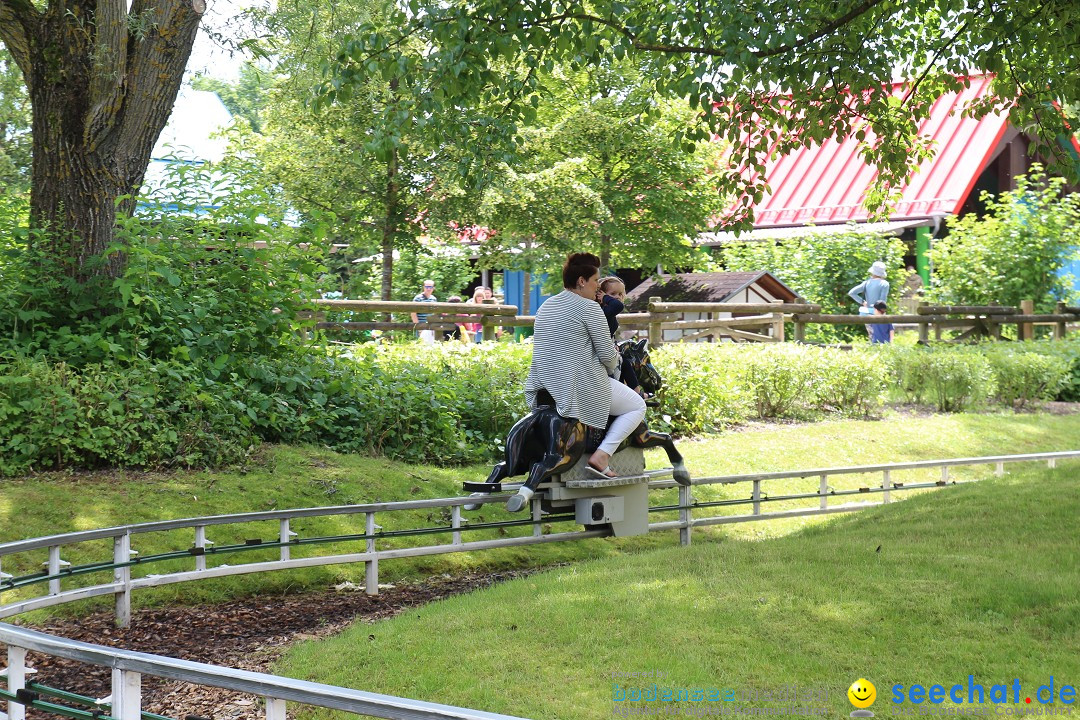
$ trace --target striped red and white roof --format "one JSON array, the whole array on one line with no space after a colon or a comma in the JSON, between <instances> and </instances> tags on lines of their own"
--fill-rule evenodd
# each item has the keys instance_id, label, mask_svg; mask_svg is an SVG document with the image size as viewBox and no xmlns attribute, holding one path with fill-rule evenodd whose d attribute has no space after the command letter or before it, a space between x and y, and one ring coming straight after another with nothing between
<instances>
[{"instance_id":1,"label":"striped red and white roof","mask_svg":"<svg viewBox=\"0 0 1080 720\"><path fill-rule=\"evenodd\" d=\"M965 116L962 112L971 102L988 95L992 77L983 75L970 78L968 88L939 97L920 126L919 134L933 140L934 156L923 163L909 178L898 201L891 203L890 219L925 218L937 213L957 213L982 171L993 158L994 152L1008 127L1007 113L992 113L978 119ZM755 227L769 227L866 221L869 216L862 203L877 173L858 153L858 142L852 137L839 140L832 139L769 161L766 166L766 178L771 189L755 207ZM893 86L893 93L901 97L908 87L904 82Z\"/></svg>"}]
</instances>

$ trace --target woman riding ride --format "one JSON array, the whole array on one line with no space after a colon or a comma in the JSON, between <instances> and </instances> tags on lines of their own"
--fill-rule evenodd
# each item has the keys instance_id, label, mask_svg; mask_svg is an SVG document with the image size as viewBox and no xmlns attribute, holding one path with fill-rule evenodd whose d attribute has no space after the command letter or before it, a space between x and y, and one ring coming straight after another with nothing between
<instances>
[{"instance_id":1,"label":"woman riding ride","mask_svg":"<svg viewBox=\"0 0 1080 720\"><path fill-rule=\"evenodd\" d=\"M544 389L554 399L559 416L577 419L592 428L608 428L600 447L589 457L588 466L597 476L614 477L615 473L609 469L610 458L620 445L642 422L646 409L644 400L633 390L611 376L617 365L617 354L605 316L596 299L599 279L600 259L590 253L576 253L569 256L563 268L564 291L546 300L537 312L534 327L532 363L525 387L526 397L531 408L537 407L537 393ZM609 415L614 418L608 426Z\"/></svg>"}]
</instances>

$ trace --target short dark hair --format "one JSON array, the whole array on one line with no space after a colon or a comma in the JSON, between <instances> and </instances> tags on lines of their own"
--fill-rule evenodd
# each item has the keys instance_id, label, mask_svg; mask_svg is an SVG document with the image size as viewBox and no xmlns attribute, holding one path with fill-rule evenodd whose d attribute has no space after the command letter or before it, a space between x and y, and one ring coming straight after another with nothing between
<instances>
[{"instance_id":1,"label":"short dark hair","mask_svg":"<svg viewBox=\"0 0 1080 720\"><path fill-rule=\"evenodd\" d=\"M562 273L564 288L571 289L575 288L579 278L587 279L598 273L601 265L600 258L590 253L573 253L568 256L563 268Z\"/></svg>"},{"instance_id":2,"label":"short dark hair","mask_svg":"<svg viewBox=\"0 0 1080 720\"><path fill-rule=\"evenodd\" d=\"M883 301L879 301L874 304L874 309L884 312L887 310L887 304Z\"/></svg>"}]
</instances>

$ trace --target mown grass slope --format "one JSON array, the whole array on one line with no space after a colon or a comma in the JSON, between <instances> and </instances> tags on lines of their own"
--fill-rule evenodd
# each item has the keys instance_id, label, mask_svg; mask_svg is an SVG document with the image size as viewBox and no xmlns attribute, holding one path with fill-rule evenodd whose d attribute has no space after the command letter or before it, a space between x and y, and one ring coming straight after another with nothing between
<instances>
[{"instance_id":1,"label":"mown grass slope","mask_svg":"<svg viewBox=\"0 0 1080 720\"><path fill-rule=\"evenodd\" d=\"M1058 686L1080 684L1080 530L1080 472L1072 462L1055 470L1029 469L833 519L778 538L752 542L727 537L698 541L690 548L674 547L580 563L441 602L374 625L358 624L337 637L299 645L289 652L277 669L294 677L527 717L563 720L610 717L621 705L613 701L613 673L662 671L667 687L770 688L793 685L827 689L829 717L843 716L852 710L844 692L860 676L878 685L877 716L893 715L890 686L966 683L970 674L987 687L1019 678L1028 696L1053 676Z\"/></svg>"},{"instance_id":2,"label":"mown grass slope","mask_svg":"<svg viewBox=\"0 0 1080 720\"><path fill-rule=\"evenodd\" d=\"M167 519L301 507L452 496L460 493L460 482L485 478L490 466L444 468L340 454L316 447L271 447L245 471L53 473L6 480L0 484L0 542L80 530ZM846 420L794 425L762 424L738 432L679 442L692 473L698 477L745 472L1080 448L1080 415L1059 416L1001 413L941 415L922 417L892 415L881 421ZM384 582L438 572L544 565L673 546L678 540L674 532L643 537L557 544L384 562L379 569ZM171 586L135 593L135 604L212 601L231 596L325 586L343 580L363 582L363 566L329 566ZM734 525L695 531L698 537L768 538L781 536L822 521L819 517ZM307 537L361 532L362 518L329 517L295 522L292 529ZM191 531L136 537L133 546L144 556L191 546ZM220 545L252 538L276 539L277 522L266 522L230 532L224 528L211 528L207 535ZM93 546L64 548L63 559L76 564L112 557L111 544L102 541ZM3 571L18 575L37 571L47 554L43 551L3 560ZM378 519L386 528L446 524L446 518L425 511L399 520ZM750 495L746 486L696 488L694 496L701 500ZM816 492L816 478L770 484L766 493ZM257 550L238 556L210 558L209 564L274 558L275 550ZM133 568L136 574L191 568L191 560ZM294 554L352 552L362 543L294 550ZM836 478L837 489L881 482L878 476ZM894 481L912 482L937 478L936 470L895 476ZM985 466L954 471L959 479L985 477L992 471ZM503 509L490 506L472 518L507 519ZM75 613L108 603L78 602L60 610ZM649 451L648 464L657 468L668 464L661 451ZM0 595L1 602L9 602L42 585ZM675 492L654 493L653 503L675 502ZM77 578L78 583L103 582L111 573ZM494 536L489 532L466 534L468 540ZM767 510L784 509L784 503L767 503ZM742 505L727 512L748 512Z\"/></svg>"}]
</instances>

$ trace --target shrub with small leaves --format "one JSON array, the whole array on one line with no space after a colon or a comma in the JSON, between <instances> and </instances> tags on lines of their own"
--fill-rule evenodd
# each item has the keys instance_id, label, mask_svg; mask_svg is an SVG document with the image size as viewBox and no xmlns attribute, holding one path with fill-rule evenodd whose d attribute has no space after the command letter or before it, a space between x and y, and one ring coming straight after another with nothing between
<instances>
[{"instance_id":1,"label":"shrub with small leaves","mask_svg":"<svg viewBox=\"0 0 1080 720\"><path fill-rule=\"evenodd\" d=\"M896 347L881 351L890 354L896 384L911 403L931 402L941 412L956 412L978 406L987 400L994 393L994 376L988 360L982 356L977 348L907 348Z\"/></svg>"},{"instance_id":2,"label":"shrub with small leaves","mask_svg":"<svg viewBox=\"0 0 1080 720\"><path fill-rule=\"evenodd\" d=\"M1064 357L1029 351L1025 344L1018 346L997 344L984 346L987 358L995 379L996 399L1003 404L1019 408L1034 400L1047 400L1055 397L1070 375L1070 364Z\"/></svg>"}]
</instances>

